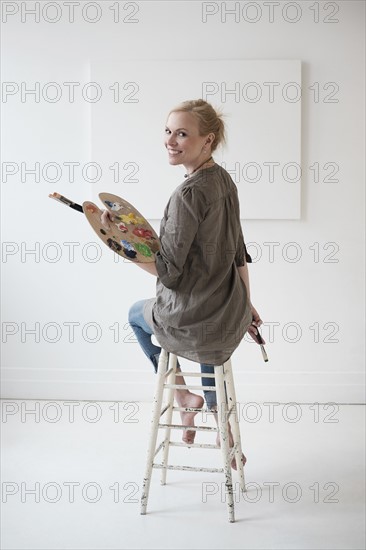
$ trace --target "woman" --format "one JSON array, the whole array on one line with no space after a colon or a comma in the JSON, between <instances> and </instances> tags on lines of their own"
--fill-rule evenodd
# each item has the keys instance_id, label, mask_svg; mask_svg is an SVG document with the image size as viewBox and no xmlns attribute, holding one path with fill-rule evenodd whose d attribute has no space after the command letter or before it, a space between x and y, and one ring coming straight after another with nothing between
<instances>
[{"instance_id":1,"label":"woman","mask_svg":"<svg viewBox=\"0 0 366 550\"><path fill-rule=\"evenodd\" d=\"M247 331L253 338L262 322L258 313L251 303L247 263L252 261L246 250L241 227L237 189L229 174L213 160L212 154L225 138L224 122L211 105L202 100L185 101L170 111L166 124L164 141L170 165L184 165L186 172L185 179L172 195L165 209L160 228L161 250L155 254L155 262L137 264L157 278L155 298L136 302L129 311L129 321L144 352L157 370L160 347L153 344L150 337L153 333L166 351L200 363L202 373L214 373L213 365L219 365L229 359ZM203 404L203 398L186 390L177 390L175 396L179 407L201 408ZM216 409L216 391L203 391L209 409ZM183 426L194 426L194 412L185 412L181 414ZM186 430L182 439L187 443L193 443L196 431ZM213 384L212 379L202 377L202 384L208 386ZM109 213L105 211L102 216L102 222L108 224ZM176 384L185 385L184 378L177 376Z\"/></svg>"}]
</instances>

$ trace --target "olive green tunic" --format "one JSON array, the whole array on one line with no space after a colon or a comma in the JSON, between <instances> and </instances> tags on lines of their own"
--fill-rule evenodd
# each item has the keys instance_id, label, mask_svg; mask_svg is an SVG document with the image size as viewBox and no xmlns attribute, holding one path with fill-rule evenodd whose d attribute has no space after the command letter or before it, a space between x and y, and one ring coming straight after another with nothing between
<instances>
[{"instance_id":1,"label":"olive green tunic","mask_svg":"<svg viewBox=\"0 0 366 550\"><path fill-rule=\"evenodd\" d=\"M155 254L157 272L156 297L145 302L144 319L151 326L160 345L169 352L196 362L219 365L228 360L241 341L252 320L246 288L236 267L252 261L246 249L241 226L237 188L227 171L216 164L210 168L198 171L176 188L165 209L160 228L161 250Z\"/></svg>"}]
</instances>

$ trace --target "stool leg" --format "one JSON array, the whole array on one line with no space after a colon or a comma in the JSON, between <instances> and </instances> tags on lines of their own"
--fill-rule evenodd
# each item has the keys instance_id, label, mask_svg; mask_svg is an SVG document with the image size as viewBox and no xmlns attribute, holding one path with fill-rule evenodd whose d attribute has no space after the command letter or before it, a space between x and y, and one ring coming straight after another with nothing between
<instances>
[{"instance_id":1,"label":"stool leg","mask_svg":"<svg viewBox=\"0 0 366 550\"><path fill-rule=\"evenodd\" d=\"M227 417L227 406L224 383L224 367L222 366L215 366L215 377L217 396L218 418L218 422L220 438L220 444L224 466L226 497L227 499L228 515L229 522L235 522L234 511L234 506L232 480L231 467L229 456L230 451L229 444L228 426Z\"/></svg>"},{"instance_id":2,"label":"stool leg","mask_svg":"<svg viewBox=\"0 0 366 550\"><path fill-rule=\"evenodd\" d=\"M163 453L163 457L162 464L163 466L161 474L161 484L164 485L166 484L166 477L167 471L166 467L168 462L169 448L171 429L169 426L165 430ZM166 414L166 424L171 424L172 420L174 401L174 388L170 388L168 391L168 398L167 403L169 407L165 414ZM168 384L175 384L176 371L177 367L177 358L175 354L169 353L169 369L172 368L172 372L170 374L168 378Z\"/></svg>"},{"instance_id":3,"label":"stool leg","mask_svg":"<svg viewBox=\"0 0 366 550\"><path fill-rule=\"evenodd\" d=\"M147 505L154 458L156 447L156 443L158 432L158 427L162 405L164 385L166 371L168 358L167 352L162 348L159 358L158 371L158 380L156 392L154 398L153 412L152 417L146 466L145 474L142 485L141 508L140 512L142 515L146 514Z\"/></svg>"},{"instance_id":4,"label":"stool leg","mask_svg":"<svg viewBox=\"0 0 366 550\"><path fill-rule=\"evenodd\" d=\"M234 419L231 424L235 449L235 457L241 490L244 492L246 491L245 484L244 469L241 457L242 457L242 452L240 430L235 389L232 369L231 360L229 359L224 365L224 369L226 384L228 403L228 410L233 406L234 414Z\"/></svg>"}]
</instances>

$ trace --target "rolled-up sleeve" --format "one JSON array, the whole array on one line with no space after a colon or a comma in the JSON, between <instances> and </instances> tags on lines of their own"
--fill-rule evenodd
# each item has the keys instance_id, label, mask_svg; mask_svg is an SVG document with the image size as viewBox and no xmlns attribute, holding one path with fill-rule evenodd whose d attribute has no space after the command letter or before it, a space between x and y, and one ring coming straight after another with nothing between
<instances>
[{"instance_id":1,"label":"rolled-up sleeve","mask_svg":"<svg viewBox=\"0 0 366 550\"><path fill-rule=\"evenodd\" d=\"M243 266L247 263L252 263L252 259L248 252L244 240L242 229L240 223L240 227L239 236L236 254L235 258L235 262L237 267Z\"/></svg>"},{"instance_id":2,"label":"rolled-up sleeve","mask_svg":"<svg viewBox=\"0 0 366 550\"><path fill-rule=\"evenodd\" d=\"M166 214L164 229L160 236L160 249L155 255L156 267L159 278L164 286L170 289L174 289L178 287L180 278L182 274L187 257L193 241L197 233L199 225L203 217L203 202L198 191L191 188L183 188L175 192L172 196Z\"/></svg>"}]
</instances>

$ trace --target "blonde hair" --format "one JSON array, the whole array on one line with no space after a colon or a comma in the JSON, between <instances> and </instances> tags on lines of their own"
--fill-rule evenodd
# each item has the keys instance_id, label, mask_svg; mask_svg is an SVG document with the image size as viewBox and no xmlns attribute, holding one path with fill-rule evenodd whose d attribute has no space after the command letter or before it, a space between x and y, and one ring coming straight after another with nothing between
<instances>
[{"instance_id":1,"label":"blonde hair","mask_svg":"<svg viewBox=\"0 0 366 550\"><path fill-rule=\"evenodd\" d=\"M222 119L223 115L220 111L216 111L211 104L201 99L196 100L191 100L185 101L173 108L169 113L169 115L173 112L188 112L193 114L197 118L200 136L208 135L210 133L214 133L215 137L211 147L211 151L214 152L219 145L225 144L226 140L225 129L225 125Z\"/></svg>"}]
</instances>

